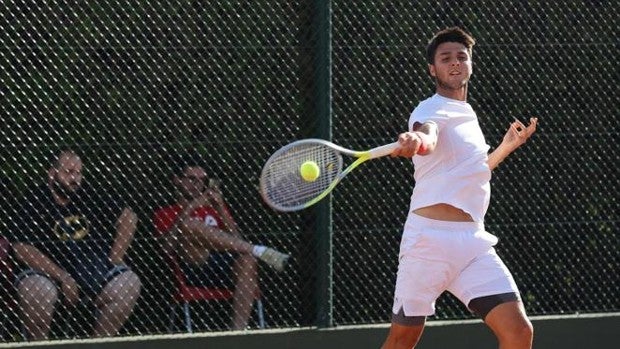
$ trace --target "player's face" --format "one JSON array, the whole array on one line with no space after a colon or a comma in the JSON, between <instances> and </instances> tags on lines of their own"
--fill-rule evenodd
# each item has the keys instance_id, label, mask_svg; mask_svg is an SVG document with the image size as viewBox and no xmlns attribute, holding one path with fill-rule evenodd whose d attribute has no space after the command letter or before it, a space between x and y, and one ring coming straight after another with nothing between
<instances>
[{"instance_id":1,"label":"player's face","mask_svg":"<svg viewBox=\"0 0 620 349\"><path fill-rule=\"evenodd\" d=\"M201 167L198 166L194 167L187 167L182 176L179 180L180 191L183 196L189 199L196 198L204 191L205 187L205 183L208 178L206 171Z\"/></svg>"},{"instance_id":2,"label":"player's face","mask_svg":"<svg viewBox=\"0 0 620 349\"><path fill-rule=\"evenodd\" d=\"M53 170L53 179L58 187L65 193L75 193L81 186L83 178L82 171L83 164L80 158L73 154L65 154L60 157L56 166Z\"/></svg>"},{"instance_id":3,"label":"player's face","mask_svg":"<svg viewBox=\"0 0 620 349\"><path fill-rule=\"evenodd\" d=\"M469 80L472 73L472 61L469 53L465 45L454 42L446 42L438 45L434 59L434 64L429 65L429 69L430 73L436 80L438 90L454 91L464 88Z\"/></svg>"}]
</instances>

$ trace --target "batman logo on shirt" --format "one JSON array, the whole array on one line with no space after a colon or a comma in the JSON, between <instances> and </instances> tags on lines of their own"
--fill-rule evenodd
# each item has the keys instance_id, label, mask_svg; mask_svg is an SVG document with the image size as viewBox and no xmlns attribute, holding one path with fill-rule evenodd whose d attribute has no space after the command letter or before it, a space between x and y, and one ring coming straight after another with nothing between
<instances>
[{"instance_id":1,"label":"batman logo on shirt","mask_svg":"<svg viewBox=\"0 0 620 349\"><path fill-rule=\"evenodd\" d=\"M64 218L56 222L54 228L54 232L58 238L62 241L75 240L81 240L88 235L91 227L90 222L83 216L74 215L72 216L64 217Z\"/></svg>"}]
</instances>

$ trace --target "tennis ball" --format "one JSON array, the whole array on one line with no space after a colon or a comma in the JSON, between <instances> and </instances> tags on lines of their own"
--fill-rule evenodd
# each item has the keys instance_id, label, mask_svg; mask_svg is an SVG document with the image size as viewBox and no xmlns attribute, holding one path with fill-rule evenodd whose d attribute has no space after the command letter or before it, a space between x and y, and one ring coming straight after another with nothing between
<instances>
[{"instance_id":1,"label":"tennis ball","mask_svg":"<svg viewBox=\"0 0 620 349\"><path fill-rule=\"evenodd\" d=\"M300 167L300 172L301 176L304 180L308 182L312 182L316 180L319 176L320 175L320 171L319 167L317 163L313 161L305 161Z\"/></svg>"}]
</instances>

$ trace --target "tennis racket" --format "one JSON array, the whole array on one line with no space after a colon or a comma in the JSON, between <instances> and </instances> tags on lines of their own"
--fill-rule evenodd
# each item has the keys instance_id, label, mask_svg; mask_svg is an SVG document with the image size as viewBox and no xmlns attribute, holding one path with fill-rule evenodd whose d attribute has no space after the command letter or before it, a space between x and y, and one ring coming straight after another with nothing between
<instances>
[{"instance_id":1,"label":"tennis racket","mask_svg":"<svg viewBox=\"0 0 620 349\"><path fill-rule=\"evenodd\" d=\"M315 204L328 195L345 176L365 161L388 155L398 147L398 142L392 143L365 151L356 151L344 148L328 141L317 139L304 139L289 144L276 151L268 160L264 166L260 178L260 190L263 200L272 208L278 211L287 212L302 210ZM308 161L314 161L319 167L319 177L312 181L307 181L302 178L300 171L301 165ZM343 159L342 154L358 158L343 171Z\"/></svg>"}]
</instances>

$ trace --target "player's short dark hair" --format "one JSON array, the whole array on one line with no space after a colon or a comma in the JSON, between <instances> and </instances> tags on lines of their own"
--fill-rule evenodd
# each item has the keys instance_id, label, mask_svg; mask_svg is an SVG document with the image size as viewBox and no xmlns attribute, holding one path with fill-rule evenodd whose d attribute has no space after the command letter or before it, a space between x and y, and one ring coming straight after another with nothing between
<instances>
[{"instance_id":1,"label":"player's short dark hair","mask_svg":"<svg viewBox=\"0 0 620 349\"><path fill-rule=\"evenodd\" d=\"M450 27L437 32L429 42L426 48L426 56L428 64L434 64L434 59L436 51L439 45L443 43L450 42L454 42L462 44L466 47L471 57L473 47L475 44L475 40L470 34L466 32L462 29L458 27Z\"/></svg>"}]
</instances>

